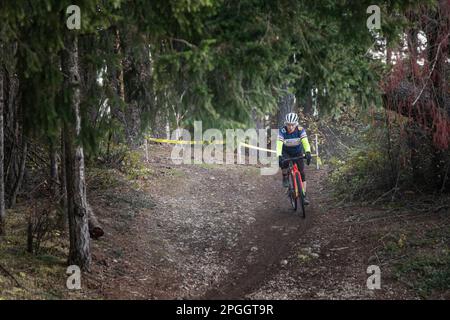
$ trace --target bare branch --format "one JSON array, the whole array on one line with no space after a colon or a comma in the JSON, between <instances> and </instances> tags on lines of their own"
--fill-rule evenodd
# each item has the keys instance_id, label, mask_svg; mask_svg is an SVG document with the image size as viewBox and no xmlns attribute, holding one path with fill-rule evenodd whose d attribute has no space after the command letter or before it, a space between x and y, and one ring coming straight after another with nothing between
<instances>
[{"instance_id":1,"label":"bare branch","mask_svg":"<svg viewBox=\"0 0 450 320\"><path fill-rule=\"evenodd\" d=\"M450 34L447 34L445 38L444 36L441 42L440 42L438 46L437 51L433 64L432 68L428 76L425 80L425 82L419 94L416 98L412 104L414 107L421 96L434 70L439 56L440 50L440 48L443 42Z\"/></svg>"},{"instance_id":2,"label":"bare branch","mask_svg":"<svg viewBox=\"0 0 450 320\"><path fill-rule=\"evenodd\" d=\"M171 41L179 42L184 44L191 48L198 48L197 46L183 39L174 38L170 38Z\"/></svg>"}]
</instances>

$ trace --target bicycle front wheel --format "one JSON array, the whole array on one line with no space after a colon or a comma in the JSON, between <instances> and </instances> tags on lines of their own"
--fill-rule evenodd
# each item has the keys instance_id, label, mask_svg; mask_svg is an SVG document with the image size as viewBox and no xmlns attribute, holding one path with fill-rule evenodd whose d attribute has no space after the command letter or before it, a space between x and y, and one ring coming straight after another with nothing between
<instances>
[{"instance_id":1,"label":"bicycle front wheel","mask_svg":"<svg viewBox=\"0 0 450 320\"><path fill-rule=\"evenodd\" d=\"M305 196L303 190L299 190L299 200L300 204L301 214L303 218L306 218L305 204L304 202ZM300 177L298 176L296 177L297 181L297 185L299 188L303 185L300 182Z\"/></svg>"},{"instance_id":2,"label":"bicycle front wheel","mask_svg":"<svg viewBox=\"0 0 450 320\"><path fill-rule=\"evenodd\" d=\"M294 211L298 210L297 209L297 193L295 189L295 186L293 176L292 174L289 174L289 197L291 205Z\"/></svg>"}]
</instances>

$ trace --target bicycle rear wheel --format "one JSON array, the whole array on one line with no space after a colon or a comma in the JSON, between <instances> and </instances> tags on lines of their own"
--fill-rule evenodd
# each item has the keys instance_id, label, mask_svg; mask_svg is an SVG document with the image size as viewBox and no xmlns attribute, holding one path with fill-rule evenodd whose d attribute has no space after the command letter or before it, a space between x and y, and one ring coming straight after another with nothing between
<instances>
[{"instance_id":1,"label":"bicycle rear wheel","mask_svg":"<svg viewBox=\"0 0 450 320\"><path fill-rule=\"evenodd\" d=\"M304 190L299 190L299 200L300 204L301 214L303 218L306 218L305 204L304 201L305 197L303 191ZM297 175L296 177L297 181L297 185L300 189L301 186L300 179Z\"/></svg>"},{"instance_id":2,"label":"bicycle rear wheel","mask_svg":"<svg viewBox=\"0 0 450 320\"><path fill-rule=\"evenodd\" d=\"M291 205L295 212L297 209L297 199L296 195L294 182L292 174L289 174L289 188L288 193L289 191L289 197Z\"/></svg>"}]
</instances>

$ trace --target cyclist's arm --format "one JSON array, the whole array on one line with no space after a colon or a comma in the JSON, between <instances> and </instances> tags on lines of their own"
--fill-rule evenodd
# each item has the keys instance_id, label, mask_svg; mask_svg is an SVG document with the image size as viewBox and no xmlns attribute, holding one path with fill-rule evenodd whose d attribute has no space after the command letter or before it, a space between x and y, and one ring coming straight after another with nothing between
<instances>
[{"instance_id":1,"label":"cyclist's arm","mask_svg":"<svg viewBox=\"0 0 450 320\"><path fill-rule=\"evenodd\" d=\"M299 127L300 131L301 131L301 135L300 136L302 145L305 152L305 153L308 152L310 153L311 152L311 148L307 137L306 132L304 129L304 128Z\"/></svg>"},{"instance_id":2,"label":"cyclist's arm","mask_svg":"<svg viewBox=\"0 0 450 320\"><path fill-rule=\"evenodd\" d=\"M307 152L311 152L311 148L308 140L307 137L305 137L301 139L302 145L305 152L305 153Z\"/></svg>"},{"instance_id":3,"label":"cyclist's arm","mask_svg":"<svg viewBox=\"0 0 450 320\"><path fill-rule=\"evenodd\" d=\"M283 141L279 140L277 140L276 149L276 153L277 157L281 156L282 152L283 144L284 144Z\"/></svg>"},{"instance_id":4,"label":"cyclist's arm","mask_svg":"<svg viewBox=\"0 0 450 320\"><path fill-rule=\"evenodd\" d=\"M278 133L278 137L276 145L276 153L277 157L281 156L282 154L282 150L284 143L284 138L283 129L279 129Z\"/></svg>"}]
</instances>

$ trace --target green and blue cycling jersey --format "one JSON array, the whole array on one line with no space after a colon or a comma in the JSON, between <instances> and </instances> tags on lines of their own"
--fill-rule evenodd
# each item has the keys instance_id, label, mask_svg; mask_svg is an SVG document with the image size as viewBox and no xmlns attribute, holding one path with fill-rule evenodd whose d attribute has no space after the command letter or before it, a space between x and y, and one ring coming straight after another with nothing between
<instances>
[{"instance_id":1,"label":"green and blue cycling jersey","mask_svg":"<svg viewBox=\"0 0 450 320\"><path fill-rule=\"evenodd\" d=\"M311 152L310 144L307 137L306 132L302 127L298 126L289 134L285 125L284 127L280 128L279 131L277 143L277 156L281 156L284 152L290 156L298 156L302 154L307 152Z\"/></svg>"}]
</instances>

